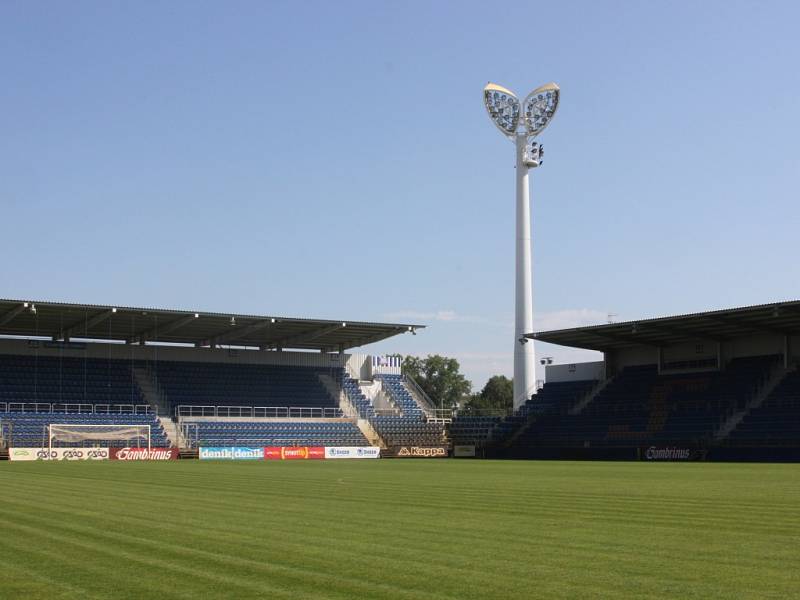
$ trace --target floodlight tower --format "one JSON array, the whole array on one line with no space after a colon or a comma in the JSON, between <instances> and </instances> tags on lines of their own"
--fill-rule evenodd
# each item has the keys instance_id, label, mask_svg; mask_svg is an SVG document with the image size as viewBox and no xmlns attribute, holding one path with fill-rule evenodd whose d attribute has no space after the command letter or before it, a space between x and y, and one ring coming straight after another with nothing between
<instances>
[{"instance_id":1,"label":"floodlight tower","mask_svg":"<svg viewBox=\"0 0 800 600\"><path fill-rule=\"evenodd\" d=\"M552 120L558 106L560 91L556 83L548 83L532 91L522 104L512 91L490 82L484 89L484 102L490 117L499 130L516 145L516 278L515 282L516 298L515 308L513 402L515 409L526 402L536 391L536 372L534 346L533 341L524 337L533 327L531 227L529 191L529 170L542 165L543 147L534 139Z\"/></svg>"}]
</instances>

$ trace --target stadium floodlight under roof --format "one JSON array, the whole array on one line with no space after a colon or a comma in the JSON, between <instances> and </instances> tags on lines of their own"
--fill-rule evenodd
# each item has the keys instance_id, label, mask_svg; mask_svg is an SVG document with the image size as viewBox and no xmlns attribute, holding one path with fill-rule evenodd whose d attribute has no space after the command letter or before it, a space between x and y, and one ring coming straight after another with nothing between
<instances>
[{"instance_id":1,"label":"stadium floodlight under roof","mask_svg":"<svg viewBox=\"0 0 800 600\"><path fill-rule=\"evenodd\" d=\"M533 329L532 292L532 267L529 186L529 169L542 165L543 147L535 139L550 123L558 108L560 89L555 83L548 83L533 90L522 103L513 92L497 84L490 83L484 87L484 104L491 119L497 128L516 145L516 289L514 351L514 408L524 404L536 391L536 378L535 355L532 340L526 337Z\"/></svg>"}]
</instances>

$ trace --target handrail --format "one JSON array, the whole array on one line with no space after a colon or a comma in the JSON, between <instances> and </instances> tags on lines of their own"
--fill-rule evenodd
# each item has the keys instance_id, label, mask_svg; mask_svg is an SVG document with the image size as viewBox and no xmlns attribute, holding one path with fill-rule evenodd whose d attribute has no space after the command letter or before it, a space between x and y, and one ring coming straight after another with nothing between
<instances>
[{"instance_id":1,"label":"handrail","mask_svg":"<svg viewBox=\"0 0 800 600\"><path fill-rule=\"evenodd\" d=\"M494 409L488 408L483 409L460 409L453 412L453 416L468 418L469 417L505 417L513 415L514 413L513 409L504 409L498 408Z\"/></svg>"},{"instance_id":2,"label":"handrail","mask_svg":"<svg viewBox=\"0 0 800 600\"><path fill-rule=\"evenodd\" d=\"M70 403L48 403L26 402L11 402L0 404L1 412L37 413L46 414L153 414L152 407L148 405L120 404L92 404Z\"/></svg>"},{"instance_id":3,"label":"handrail","mask_svg":"<svg viewBox=\"0 0 800 600\"><path fill-rule=\"evenodd\" d=\"M163 388L159 379L157 369L154 369L149 360L142 365L145 375L153 387L156 395L156 403L159 410L165 409L168 415L169 412L169 406L170 406L166 391Z\"/></svg>"},{"instance_id":4,"label":"handrail","mask_svg":"<svg viewBox=\"0 0 800 600\"><path fill-rule=\"evenodd\" d=\"M178 405L176 409L176 417L236 417L259 418L345 418L345 412L338 407L297 407L275 406L270 407L248 406L189 405Z\"/></svg>"},{"instance_id":5,"label":"handrail","mask_svg":"<svg viewBox=\"0 0 800 600\"><path fill-rule=\"evenodd\" d=\"M403 382L415 393L416 393L426 406L424 408L431 410L438 410L435 404L418 383L411 376L403 372L402 377Z\"/></svg>"},{"instance_id":6,"label":"handrail","mask_svg":"<svg viewBox=\"0 0 800 600\"><path fill-rule=\"evenodd\" d=\"M78 404L60 403L58 404L52 404L51 409L53 413L94 413L94 405L88 404Z\"/></svg>"}]
</instances>

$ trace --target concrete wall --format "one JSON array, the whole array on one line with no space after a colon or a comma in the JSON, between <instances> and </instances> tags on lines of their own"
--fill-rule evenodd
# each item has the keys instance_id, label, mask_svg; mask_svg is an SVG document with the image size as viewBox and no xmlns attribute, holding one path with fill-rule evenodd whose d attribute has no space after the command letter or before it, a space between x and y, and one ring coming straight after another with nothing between
<instances>
[{"instance_id":1,"label":"concrete wall","mask_svg":"<svg viewBox=\"0 0 800 600\"><path fill-rule=\"evenodd\" d=\"M756 355L783 354L784 342L783 336L776 334L761 334L724 342L722 347L723 361L727 361L733 358L752 356Z\"/></svg>"},{"instance_id":2,"label":"concrete wall","mask_svg":"<svg viewBox=\"0 0 800 600\"><path fill-rule=\"evenodd\" d=\"M618 371L628 366L632 366L654 364L658 364L658 348L647 346L636 346L638 347L628 348L607 353L606 358L609 368Z\"/></svg>"},{"instance_id":3,"label":"concrete wall","mask_svg":"<svg viewBox=\"0 0 800 600\"><path fill-rule=\"evenodd\" d=\"M598 380L603 378L605 363L601 361L568 364L548 365L545 368L545 382L556 382L591 380Z\"/></svg>"},{"instance_id":4,"label":"concrete wall","mask_svg":"<svg viewBox=\"0 0 800 600\"><path fill-rule=\"evenodd\" d=\"M644 365L666 365L672 363L698 361L709 361L717 358L718 346L714 340L697 340L662 347L660 351L656 346L638 346L608 352L605 356L606 374L611 375L620 371L626 367ZM784 355L785 348L788 353L788 365L800 364L800 335L789 337L788 342L782 334L754 333L755 334L722 341L719 349L722 367L735 358L766 355ZM546 368L547 381L564 381L571 374L562 372L569 365L553 365ZM582 363L576 367L575 372L579 373L586 369L591 370L596 363ZM716 360L714 365L702 368L707 369L716 369ZM686 368L687 372L698 369ZM670 370L670 372L679 372L679 370Z\"/></svg>"},{"instance_id":5,"label":"concrete wall","mask_svg":"<svg viewBox=\"0 0 800 600\"><path fill-rule=\"evenodd\" d=\"M716 359L717 355L717 344L712 341L698 341L694 342L684 343L673 346L667 346L662 349L662 362L667 363L691 360L705 360Z\"/></svg>"}]
</instances>

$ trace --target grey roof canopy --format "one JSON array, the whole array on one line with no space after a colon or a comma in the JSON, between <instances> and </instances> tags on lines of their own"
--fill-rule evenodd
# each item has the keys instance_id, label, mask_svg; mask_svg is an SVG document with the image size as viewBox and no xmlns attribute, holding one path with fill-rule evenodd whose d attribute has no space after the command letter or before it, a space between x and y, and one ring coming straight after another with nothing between
<instances>
[{"instance_id":1,"label":"grey roof canopy","mask_svg":"<svg viewBox=\"0 0 800 600\"><path fill-rule=\"evenodd\" d=\"M757 334L800 335L800 301L790 301L690 314L542 332L529 333L525 337L554 344L601 351L607 351L642 345L662 346L691 341L707 341L716 342L738 337Z\"/></svg>"},{"instance_id":2,"label":"grey roof canopy","mask_svg":"<svg viewBox=\"0 0 800 600\"><path fill-rule=\"evenodd\" d=\"M175 343L208 346L224 345L330 351L361 346L425 327L417 324L394 324L348 321L321 320L174 310L0 299L0 336L47 337L57 340L82 339L122 341L130 343Z\"/></svg>"}]
</instances>

